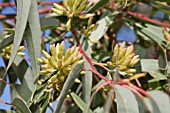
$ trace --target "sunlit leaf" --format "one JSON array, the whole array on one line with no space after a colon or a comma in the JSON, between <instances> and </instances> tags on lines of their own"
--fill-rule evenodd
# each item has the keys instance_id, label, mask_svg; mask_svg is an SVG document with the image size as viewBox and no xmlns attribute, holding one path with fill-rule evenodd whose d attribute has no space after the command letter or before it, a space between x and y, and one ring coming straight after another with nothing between
<instances>
[{"instance_id":1,"label":"sunlit leaf","mask_svg":"<svg viewBox=\"0 0 170 113\"><path fill-rule=\"evenodd\" d=\"M77 64L73 69L68 76L69 77L65 80L67 81L65 82L61 92L57 100L57 107L56 105L55 113L59 113L60 110L65 98L66 98L67 95L69 90L72 86L74 83L74 81L78 76L82 70L83 67L81 66L83 65Z\"/></svg>"},{"instance_id":2,"label":"sunlit leaf","mask_svg":"<svg viewBox=\"0 0 170 113\"><path fill-rule=\"evenodd\" d=\"M18 108L21 113L32 113L24 101L18 98L15 98L12 103L12 104Z\"/></svg>"},{"instance_id":3,"label":"sunlit leaf","mask_svg":"<svg viewBox=\"0 0 170 113\"><path fill-rule=\"evenodd\" d=\"M31 4L31 0L17 0L17 14L16 21L17 19L16 25L16 29L14 37L14 44L13 44L11 56L8 64L7 69L8 70L12 63L17 53L17 51L21 43L23 36L26 26L29 12Z\"/></svg>"},{"instance_id":4,"label":"sunlit leaf","mask_svg":"<svg viewBox=\"0 0 170 113\"><path fill-rule=\"evenodd\" d=\"M75 93L71 93L71 95L73 99L77 105L77 107L78 105L80 109L84 112L85 112L87 108L87 104L84 103L81 98L78 97ZM88 113L95 113L91 111L93 110L89 110Z\"/></svg>"},{"instance_id":5,"label":"sunlit leaf","mask_svg":"<svg viewBox=\"0 0 170 113\"><path fill-rule=\"evenodd\" d=\"M134 95L130 90L119 85L115 85L116 89L115 91L116 95L117 109L118 113L139 113L139 109L138 104Z\"/></svg>"},{"instance_id":6,"label":"sunlit leaf","mask_svg":"<svg viewBox=\"0 0 170 113\"><path fill-rule=\"evenodd\" d=\"M27 28L28 30L25 35L26 35L26 40L29 54L31 63L32 64L32 68L34 75L34 76L38 76L39 74L40 67L40 63L36 59L41 57L41 30L39 17L38 6L36 1L34 0L33 0L31 4L31 5L28 17L28 23L29 27Z\"/></svg>"},{"instance_id":7,"label":"sunlit leaf","mask_svg":"<svg viewBox=\"0 0 170 113\"><path fill-rule=\"evenodd\" d=\"M90 100L92 85L92 72L89 71L85 71L85 75L80 76L82 77L82 85L83 95L83 99L85 103L88 103L89 99ZM87 40L82 41L83 43L82 42L82 47L85 52L88 56L90 59L91 57L90 46ZM85 60L84 65L85 68L91 68L90 64L88 62L85 57L82 58Z\"/></svg>"}]
</instances>

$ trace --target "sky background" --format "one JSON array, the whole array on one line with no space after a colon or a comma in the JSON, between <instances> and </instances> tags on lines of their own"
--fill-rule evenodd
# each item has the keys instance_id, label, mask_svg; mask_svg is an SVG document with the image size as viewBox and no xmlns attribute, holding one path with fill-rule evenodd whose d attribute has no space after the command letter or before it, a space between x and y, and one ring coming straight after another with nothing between
<instances>
[{"instance_id":1,"label":"sky background","mask_svg":"<svg viewBox=\"0 0 170 113\"><path fill-rule=\"evenodd\" d=\"M128 26L124 24L118 32L117 35L117 40L121 40L122 42L122 40L130 42L134 42L135 40L135 34L133 30L128 27ZM1 98L6 101L9 102L10 102L10 94L9 85L6 85L6 86L5 90L3 94L0 98ZM2 10L1 14L15 14L16 12L16 7L6 7ZM10 109L10 106L4 104L0 102L0 109ZM163 13L159 11L159 13L158 11L155 15L155 18L159 17L163 17L164 14ZM0 59L0 66L5 66L3 62L1 56ZM48 30L44 32L44 33L42 34L47 36L50 32L50 30ZM1 23L3 21L0 21L0 29L2 32L4 28L3 27ZM44 1L63 1L61 0L41 0ZM68 47L71 45L67 43L66 46ZM0 2L1 4L3 0L0 0ZM49 5L49 7L52 7L52 5ZM28 53L26 56L27 59L28 55ZM55 103L53 106L54 106L57 104ZM38 8L41 9L41 7ZM43 17L43 15L40 16ZM49 44L46 45L49 46ZM50 111L47 112L50 113ZM10 0L12 1L14 0ZM69 33L68 34L69 36Z\"/></svg>"}]
</instances>

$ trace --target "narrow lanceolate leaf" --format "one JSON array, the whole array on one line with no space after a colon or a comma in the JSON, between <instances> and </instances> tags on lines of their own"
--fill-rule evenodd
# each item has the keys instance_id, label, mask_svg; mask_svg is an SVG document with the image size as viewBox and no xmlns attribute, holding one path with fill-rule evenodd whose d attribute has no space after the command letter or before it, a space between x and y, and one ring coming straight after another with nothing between
<instances>
[{"instance_id":1,"label":"narrow lanceolate leaf","mask_svg":"<svg viewBox=\"0 0 170 113\"><path fill-rule=\"evenodd\" d=\"M13 69L17 75L22 85L28 88L29 88L29 89L32 93L34 90L34 76L31 69L23 57L17 55L14 60L12 66ZM21 70L22 68L22 72Z\"/></svg>"},{"instance_id":2,"label":"narrow lanceolate leaf","mask_svg":"<svg viewBox=\"0 0 170 113\"><path fill-rule=\"evenodd\" d=\"M59 20L58 20L55 18L42 18L41 20L40 18L41 30L46 30L52 28L54 28L60 26L60 24Z\"/></svg>"},{"instance_id":3,"label":"narrow lanceolate leaf","mask_svg":"<svg viewBox=\"0 0 170 113\"><path fill-rule=\"evenodd\" d=\"M32 65L32 69L35 76L38 76L39 74L40 67L40 63L36 59L41 57L41 30L39 16L38 10L38 6L36 0L33 0L31 4L30 10L28 18L29 27L28 30L29 28L31 29L27 31L29 32L26 32L26 40L28 48L29 56L30 56L30 60ZM30 34L31 35L27 35L27 33Z\"/></svg>"},{"instance_id":4,"label":"narrow lanceolate leaf","mask_svg":"<svg viewBox=\"0 0 170 113\"><path fill-rule=\"evenodd\" d=\"M88 71L85 71L85 75L82 75L82 85L83 95L83 99L85 103L88 103L90 99L92 87L92 72ZM87 55L91 58L90 47L89 42L88 44L87 40L83 40L85 41L81 41L83 42L82 47ZM86 59L87 58L83 57L85 59L84 66L86 68L91 68L90 64L89 63Z\"/></svg>"},{"instance_id":5,"label":"narrow lanceolate leaf","mask_svg":"<svg viewBox=\"0 0 170 113\"><path fill-rule=\"evenodd\" d=\"M86 112L87 106L87 104L83 102L81 98L79 98L76 94L72 92L71 95L73 99L79 108L84 112ZM89 110L88 113L95 113L91 110Z\"/></svg>"},{"instance_id":6,"label":"narrow lanceolate leaf","mask_svg":"<svg viewBox=\"0 0 170 113\"><path fill-rule=\"evenodd\" d=\"M17 112L12 110L8 110L0 109L0 113L17 113Z\"/></svg>"},{"instance_id":7,"label":"narrow lanceolate leaf","mask_svg":"<svg viewBox=\"0 0 170 113\"><path fill-rule=\"evenodd\" d=\"M148 99L147 97L145 100L145 102L149 109L151 113L169 113L170 109L170 97L166 94L160 91L156 91L156 90L154 91L150 91L148 92L151 97L151 98Z\"/></svg>"},{"instance_id":8,"label":"narrow lanceolate leaf","mask_svg":"<svg viewBox=\"0 0 170 113\"><path fill-rule=\"evenodd\" d=\"M134 94L128 89L123 87L119 85L115 85L116 89L115 91L116 95L117 108L117 112L120 113L139 113L139 110L137 101Z\"/></svg>"},{"instance_id":9,"label":"narrow lanceolate leaf","mask_svg":"<svg viewBox=\"0 0 170 113\"><path fill-rule=\"evenodd\" d=\"M19 110L21 113L32 113L24 101L18 98L15 98L12 103L12 105L16 106Z\"/></svg>"},{"instance_id":10,"label":"narrow lanceolate leaf","mask_svg":"<svg viewBox=\"0 0 170 113\"><path fill-rule=\"evenodd\" d=\"M11 44L12 44L12 43L14 39L14 35L9 36L8 38L6 38L3 40L2 41L0 44L0 50L1 50L7 46Z\"/></svg>"},{"instance_id":11,"label":"narrow lanceolate leaf","mask_svg":"<svg viewBox=\"0 0 170 113\"><path fill-rule=\"evenodd\" d=\"M21 43L22 39L26 26L27 21L30 8L31 4L31 1L33 0L17 0L17 14L16 21L17 19L16 25L16 29L14 37L14 44L13 44L11 56L6 70L7 72L12 63L17 53L17 51Z\"/></svg>"},{"instance_id":12,"label":"narrow lanceolate leaf","mask_svg":"<svg viewBox=\"0 0 170 113\"><path fill-rule=\"evenodd\" d=\"M66 98L67 95L69 90L72 86L74 83L74 81L78 76L82 70L82 68L83 68L81 64L79 64L75 66L73 70L72 70L68 76L68 77L65 83L64 84L64 85L60 94L57 100L57 105L55 110L54 113L59 113L65 98Z\"/></svg>"},{"instance_id":13,"label":"narrow lanceolate leaf","mask_svg":"<svg viewBox=\"0 0 170 113\"><path fill-rule=\"evenodd\" d=\"M14 88L21 97L25 102L29 102L28 101L30 98L32 93L31 92L28 88L22 85L18 84L12 84L11 86Z\"/></svg>"},{"instance_id":14,"label":"narrow lanceolate leaf","mask_svg":"<svg viewBox=\"0 0 170 113\"><path fill-rule=\"evenodd\" d=\"M0 42L4 39L4 35L2 31L0 29Z\"/></svg>"},{"instance_id":15,"label":"narrow lanceolate leaf","mask_svg":"<svg viewBox=\"0 0 170 113\"><path fill-rule=\"evenodd\" d=\"M88 12L88 13L92 13L99 9L100 8L104 5L108 3L110 1L108 0L101 0L93 6L92 7Z\"/></svg>"},{"instance_id":16,"label":"narrow lanceolate leaf","mask_svg":"<svg viewBox=\"0 0 170 113\"><path fill-rule=\"evenodd\" d=\"M4 67L0 67L0 79L2 80L6 80L6 76L4 76L5 70L5 68ZM0 98L3 93L4 91L4 89L6 85L4 82L0 81Z\"/></svg>"}]
</instances>

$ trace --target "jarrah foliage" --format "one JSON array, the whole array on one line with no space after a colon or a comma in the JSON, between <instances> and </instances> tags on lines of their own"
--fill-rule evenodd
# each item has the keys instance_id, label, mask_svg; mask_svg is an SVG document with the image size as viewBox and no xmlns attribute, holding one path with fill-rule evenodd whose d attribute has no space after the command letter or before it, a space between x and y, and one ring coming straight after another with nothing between
<instances>
[{"instance_id":1,"label":"jarrah foliage","mask_svg":"<svg viewBox=\"0 0 170 113\"><path fill-rule=\"evenodd\" d=\"M3 32L0 31L0 55L5 65L0 67L0 97L4 93L6 84L10 86L10 96L11 102L7 102L4 98L0 98L0 102L11 107L10 111L0 106L0 113L83 113L170 113L170 69L169 65L170 53L169 51L170 47L170 18L169 3L165 0L139 0L74 0L64 0L61 2L36 2L36 0L16 0L15 3L8 3L4 0L4 3L0 3L0 6L15 6L16 2L17 11L16 16L16 24L9 24L8 21L2 21L5 28ZM129 31L125 34L120 32L123 28L127 28L131 31L133 31L136 38L131 40ZM14 14L9 16L0 16L0 20L9 19L15 20ZM163 16L158 18L156 13L160 11ZM47 30L51 32L47 35L40 36ZM40 14L46 14L40 20ZM43 9L37 9L43 5ZM51 6L51 8L46 8L46 6ZM124 36L119 39L119 35Z\"/></svg>"}]
</instances>

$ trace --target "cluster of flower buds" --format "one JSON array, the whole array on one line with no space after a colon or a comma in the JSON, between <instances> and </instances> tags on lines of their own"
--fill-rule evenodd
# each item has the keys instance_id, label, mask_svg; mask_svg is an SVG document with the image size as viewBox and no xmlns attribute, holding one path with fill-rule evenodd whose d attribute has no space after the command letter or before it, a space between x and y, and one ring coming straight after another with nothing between
<instances>
[{"instance_id":1,"label":"cluster of flower buds","mask_svg":"<svg viewBox=\"0 0 170 113\"><path fill-rule=\"evenodd\" d=\"M50 47L51 55L45 51L44 50L42 51L45 57L38 58L38 61L42 64L44 64L40 66L44 69L40 71L40 73L46 75L46 77L50 76L52 73L56 72L56 74L51 77L48 81L47 84L48 89L46 89L44 90L50 91L51 88L54 88L58 90L58 91L62 91L61 90L63 86L64 82L72 69L78 64L82 64L84 61L85 60L81 60L82 56L83 55L79 52L79 48L75 46L74 46L70 48L65 52L65 45L63 40L60 45L59 43L58 43L55 48L55 45L51 45ZM41 84L41 81L39 81L39 84Z\"/></svg>"},{"instance_id":2,"label":"cluster of flower buds","mask_svg":"<svg viewBox=\"0 0 170 113\"><path fill-rule=\"evenodd\" d=\"M88 0L63 0L63 3L64 7L61 6L55 3L54 2L54 7L56 8L52 8L53 11L58 14L67 16L69 20L68 21L66 24L66 27L68 31L69 31L71 27L71 23L73 16L77 16L82 19L84 19L94 16L94 14L89 14L91 13L87 14L81 14L81 12L89 8L91 4L92 3L87 4L88 2Z\"/></svg>"},{"instance_id":3,"label":"cluster of flower buds","mask_svg":"<svg viewBox=\"0 0 170 113\"><path fill-rule=\"evenodd\" d=\"M12 52L12 48L13 44L12 44L8 46L1 50L3 51L0 53L0 57L1 56L6 59L9 59ZM25 48L24 46L20 46L18 49L17 54L18 55L23 57L24 56L26 55L22 52ZM6 38L9 36L4 37Z\"/></svg>"},{"instance_id":4,"label":"cluster of flower buds","mask_svg":"<svg viewBox=\"0 0 170 113\"><path fill-rule=\"evenodd\" d=\"M167 44L170 44L170 35L165 29L164 27L162 30L165 40L169 43Z\"/></svg>"},{"instance_id":5,"label":"cluster of flower buds","mask_svg":"<svg viewBox=\"0 0 170 113\"><path fill-rule=\"evenodd\" d=\"M81 34L85 34L87 38L91 35L91 32L95 30L98 26L97 24L92 24L93 20L93 17L90 17L88 20L87 27L85 26L84 25L81 31Z\"/></svg>"},{"instance_id":6,"label":"cluster of flower buds","mask_svg":"<svg viewBox=\"0 0 170 113\"><path fill-rule=\"evenodd\" d=\"M112 62L107 62L107 65L113 67L118 67L118 68L120 72L124 72L124 74L133 75L133 73L137 72L135 71L137 70L133 68L135 64L137 64L140 59L139 60L139 55L135 55L135 53L133 51L134 47L133 49L133 45L132 45L127 48L126 47L125 48L126 44L124 41L120 46L119 48L118 44L115 45L114 50L114 55L112 57Z\"/></svg>"}]
</instances>

